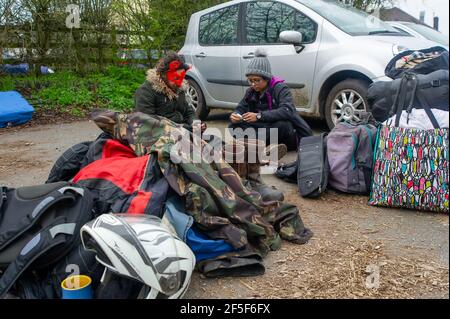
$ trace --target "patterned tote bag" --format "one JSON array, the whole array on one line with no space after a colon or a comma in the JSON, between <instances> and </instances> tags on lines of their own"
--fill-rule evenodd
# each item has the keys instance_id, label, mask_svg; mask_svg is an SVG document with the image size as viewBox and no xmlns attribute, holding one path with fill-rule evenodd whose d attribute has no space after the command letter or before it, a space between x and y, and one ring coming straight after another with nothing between
<instances>
[{"instance_id":1,"label":"patterned tote bag","mask_svg":"<svg viewBox=\"0 0 450 319\"><path fill-rule=\"evenodd\" d=\"M403 208L418 210L449 213L449 128L440 128L428 104L422 97L418 96L420 103L425 110L435 129L427 130L404 128L398 127L403 108L397 107L397 113L395 125L382 125L379 131L376 144L377 148L375 154L371 196L369 204L379 206Z\"/></svg>"}]
</instances>

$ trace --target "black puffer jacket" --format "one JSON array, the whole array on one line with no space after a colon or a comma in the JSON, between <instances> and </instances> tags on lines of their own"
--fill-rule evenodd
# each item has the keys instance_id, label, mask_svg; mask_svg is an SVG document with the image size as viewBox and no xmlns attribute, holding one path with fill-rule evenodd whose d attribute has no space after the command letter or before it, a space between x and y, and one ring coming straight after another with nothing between
<instances>
[{"instance_id":1,"label":"black puffer jacket","mask_svg":"<svg viewBox=\"0 0 450 319\"><path fill-rule=\"evenodd\" d=\"M182 124L187 129L192 130L192 122L197 119L193 108L189 106L186 100L185 92L188 85L186 81L181 89L177 93L170 89L157 73L153 69L148 71L146 80L142 86L135 92L135 105L136 111L142 112L151 115L158 115L169 119L176 123Z\"/></svg>"},{"instance_id":2,"label":"black puffer jacket","mask_svg":"<svg viewBox=\"0 0 450 319\"><path fill-rule=\"evenodd\" d=\"M248 89L244 98L239 104L236 109L236 112L243 115L248 112L261 113L261 122L268 123L272 123L280 121L290 121L293 125L300 139L307 136L312 136L313 134L312 130L303 118L297 112L290 88L279 78L273 78L270 83L266 93L262 97L252 88ZM268 101L269 97L272 101Z\"/></svg>"}]
</instances>

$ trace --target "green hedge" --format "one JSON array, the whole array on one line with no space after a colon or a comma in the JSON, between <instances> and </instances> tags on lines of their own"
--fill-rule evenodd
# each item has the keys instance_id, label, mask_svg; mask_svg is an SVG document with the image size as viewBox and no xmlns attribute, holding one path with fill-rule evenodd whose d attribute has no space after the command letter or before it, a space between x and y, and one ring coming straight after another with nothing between
<instances>
[{"instance_id":1,"label":"green hedge","mask_svg":"<svg viewBox=\"0 0 450 319\"><path fill-rule=\"evenodd\" d=\"M79 116L83 116L90 110L94 108L105 108L123 111L129 111L133 109L134 105L133 97L136 90L145 80L145 70L126 67L115 67L110 67L103 73L92 73L82 77L72 72L68 71L36 77L37 76L1 76L0 81L0 91L5 91L18 90L37 110L54 109L58 109L63 112L69 112L73 115Z\"/></svg>"}]
</instances>

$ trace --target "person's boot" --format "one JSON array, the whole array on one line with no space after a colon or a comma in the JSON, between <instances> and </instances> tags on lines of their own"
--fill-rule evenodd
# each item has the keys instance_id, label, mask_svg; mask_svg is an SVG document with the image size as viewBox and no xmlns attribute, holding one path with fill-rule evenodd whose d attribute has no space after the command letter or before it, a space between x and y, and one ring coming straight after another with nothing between
<instances>
[{"instance_id":1,"label":"person's boot","mask_svg":"<svg viewBox=\"0 0 450 319\"><path fill-rule=\"evenodd\" d=\"M223 155L224 159L237 173L241 178L241 179L245 179L247 175L247 165L245 161L245 146L238 144L227 144L223 146Z\"/></svg>"},{"instance_id":2,"label":"person's boot","mask_svg":"<svg viewBox=\"0 0 450 319\"><path fill-rule=\"evenodd\" d=\"M270 144L267 148L264 141L253 139L237 139L236 143L240 145L244 145L246 149L247 155L247 159L250 160L256 159L255 163L257 162L265 165L269 163L269 161L277 162L287 155L288 151L288 147L284 144ZM264 154L265 158L262 158Z\"/></svg>"},{"instance_id":3,"label":"person's boot","mask_svg":"<svg viewBox=\"0 0 450 319\"><path fill-rule=\"evenodd\" d=\"M261 167L259 163L255 164L247 164L247 180L244 185L260 194L264 202L278 201L280 202L284 201L284 194L273 186L268 186L270 185L265 184L261 177L260 171Z\"/></svg>"},{"instance_id":4,"label":"person's boot","mask_svg":"<svg viewBox=\"0 0 450 319\"><path fill-rule=\"evenodd\" d=\"M284 201L284 194L276 189L275 187L266 185L262 179L260 174L261 170L261 162L260 160L261 154L267 152L267 149L264 141L259 140L255 139L244 139L242 140L238 140L238 144L244 145L245 147L247 164L247 171L246 180L243 184L251 190L255 191L261 195L263 201L267 202L272 201Z\"/></svg>"}]
</instances>

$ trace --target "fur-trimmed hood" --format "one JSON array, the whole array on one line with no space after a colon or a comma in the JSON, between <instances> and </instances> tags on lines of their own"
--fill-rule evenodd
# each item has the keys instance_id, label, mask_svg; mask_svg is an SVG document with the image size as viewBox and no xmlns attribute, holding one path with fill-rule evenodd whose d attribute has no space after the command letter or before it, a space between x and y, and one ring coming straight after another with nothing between
<instances>
[{"instance_id":1,"label":"fur-trimmed hood","mask_svg":"<svg viewBox=\"0 0 450 319\"><path fill-rule=\"evenodd\" d=\"M180 92L181 91L182 91L186 92L188 88L189 84L185 79L183 82L182 87L178 89L178 92L174 92L164 81L161 77L157 74L156 69L150 69L147 71L147 75L146 79L150 84L156 92L163 94L169 98L170 100L177 99Z\"/></svg>"}]
</instances>

